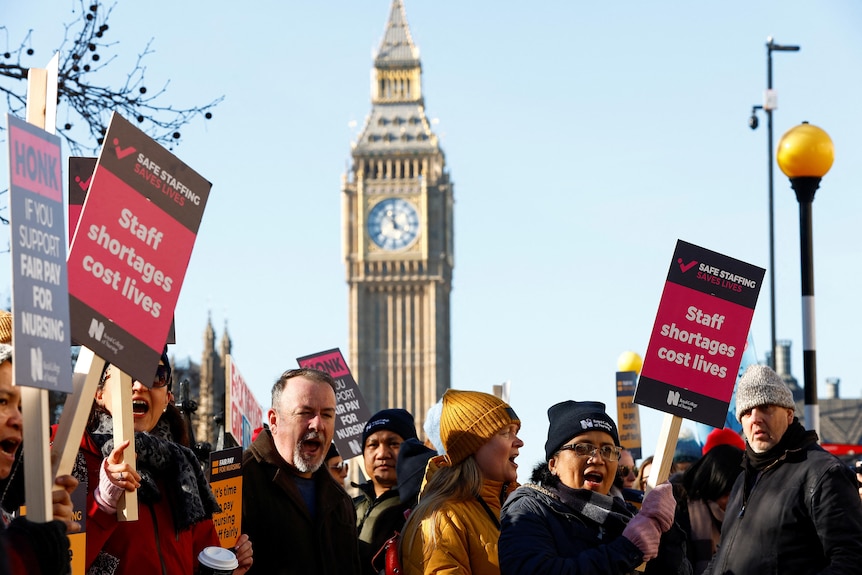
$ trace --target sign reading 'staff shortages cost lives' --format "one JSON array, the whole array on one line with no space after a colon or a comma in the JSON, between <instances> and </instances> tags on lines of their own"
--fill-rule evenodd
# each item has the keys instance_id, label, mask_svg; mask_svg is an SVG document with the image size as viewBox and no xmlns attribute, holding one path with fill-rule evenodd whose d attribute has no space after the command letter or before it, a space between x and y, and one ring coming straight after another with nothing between
<instances>
[{"instance_id":1,"label":"sign reading 'staff shortages cost lives'","mask_svg":"<svg viewBox=\"0 0 862 575\"><path fill-rule=\"evenodd\" d=\"M129 122L114 112L112 117L81 214L68 258L70 312L72 320L72 340L85 346L146 385L150 385L172 321L173 314L211 186L209 182Z\"/></svg>"},{"instance_id":2,"label":"sign reading 'staff shortages cost lives'","mask_svg":"<svg viewBox=\"0 0 862 575\"><path fill-rule=\"evenodd\" d=\"M683 241L678 240L670 267L636 391L633 401L671 414L717 427L723 427L765 270L755 266Z\"/></svg>"},{"instance_id":3,"label":"sign reading 'staff shortages cost lives'","mask_svg":"<svg viewBox=\"0 0 862 575\"><path fill-rule=\"evenodd\" d=\"M16 384L55 391L72 392L72 386L69 356L70 339L63 197L62 188L60 141L58 137L7 114L10 157L10 223L12 230L11 250L13 272L12 309L16 353L14 364Z\"/></svg>"},{"instance_id":4,"label":"sign reading 'staff shortages cost lives'","mask_svg":"<svg viewBox=\"0 0 862 575\"><path fill-rule=\"evenodd\" d=\"M313 368L328 373L336 382L336 421L334 439L337 449L345 460L363 453L361 438L365 426L371 414L357 384L352 375L339 349L335 348L326 351L298 358L298 364L304 368Z\"/></svg>"}]
</instances>

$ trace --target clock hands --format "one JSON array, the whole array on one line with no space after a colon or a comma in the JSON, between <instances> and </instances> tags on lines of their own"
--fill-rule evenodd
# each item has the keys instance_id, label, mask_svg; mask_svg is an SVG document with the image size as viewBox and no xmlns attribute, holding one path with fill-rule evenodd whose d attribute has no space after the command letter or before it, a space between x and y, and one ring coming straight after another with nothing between
<instances>
[{"instance_id":1,"label":"clock hands","mask_svg":"<svg viewBox=\"0 0 862 575\"><path fill-rule=\"evenodd\" d=\"M395 210L386 210L384 222L388 222L388 225L384 225L381 221L381 231L387 234L394 233L399 236L403 235L410 227L404 214L395 213Z\"/></svg>"},{"instance_id":2,"label":"clock hands","mask_svg":"<svg viewBox=\"0 0 862 575\"><path fill-rule=\"evenodd\" d=\"M418 232L418 218L415 210L409 202L396 198L381 200L369 214L369 232L377 245L386 250L397 250L405 247L414 240Z\"/></svg>"}]
</instances>

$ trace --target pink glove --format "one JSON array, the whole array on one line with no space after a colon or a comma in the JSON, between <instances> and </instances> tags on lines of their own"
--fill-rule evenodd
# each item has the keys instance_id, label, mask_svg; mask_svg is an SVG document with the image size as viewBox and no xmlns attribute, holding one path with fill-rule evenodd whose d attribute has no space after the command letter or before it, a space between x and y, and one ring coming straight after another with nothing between
<instances>
[{"instance_id":1,"label":"pink glove","mask_svg":"<svg viewBox=\"0 0 862 575\"><path fill-rule=\"evenodd\" d=\"M665 532L672 526L674 519L676 503L673 493L672 485L668 482L664 482L651 490L646 496L639 511L638 516L644 516L655 520L661 532Z\"/></svg>"},{"instance_id":2,"label":"pink glove","mask_svg":"<svg viewBox=\"0 0 862 575\"><path fill-rule=\"evenodd\" d=\"M661 535L659 527L655 520L640 513L630 520L623 532L622 536L628 539L637 546L644 556L643 560L648 561L656 557L658 552Z\"/></svg>"},{"instance_id":3,"label":"pink glove","mask_svg":"<svg viewBox=\"0 0 862 575\"><path fill-rule=\"evenodd\" d=\"M94 497L100 509L105 512L111 514L116 513L116 506L120 497L125 490L111 482L107 469L107 458L102 463L99 476L100 476L99 484L94 493Z\"/></svg>"}]
</instances>

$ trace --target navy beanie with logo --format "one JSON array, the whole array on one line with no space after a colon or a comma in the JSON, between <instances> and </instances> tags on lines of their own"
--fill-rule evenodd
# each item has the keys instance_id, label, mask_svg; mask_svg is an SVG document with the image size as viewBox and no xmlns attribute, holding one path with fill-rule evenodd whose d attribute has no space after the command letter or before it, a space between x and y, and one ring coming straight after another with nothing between
<instances>
[{"instance_id":1,"label":"navy beanie with logo","mask_svg":"<svg viewBox=\"0 0 862 575\"><path fill-rule=\"evenodd\" d=\"M616 424L606 412L605 404L601 402L591 401L578 402L569 400L556 404L548 409L549 427L547 440L545 445L546 461L551 459L558 450L568 441L576 436L589 431L600 431L608 433L616 446L621 446Z\"/></svg>"},{"instance_id":2,"label":"navy beanie with logo","mask_svg":"<svg viewBox=\"0 0 862 575\"><path fill-rule=\"evenodd\" d=\"M363 450L368 437L375 432L382 430L389 430L399 435L404 440L417 437L414 418L408 411L398 408L380 410L372 416L365 425L362 436L362 440Z\"/></svg>"}]
</instances>

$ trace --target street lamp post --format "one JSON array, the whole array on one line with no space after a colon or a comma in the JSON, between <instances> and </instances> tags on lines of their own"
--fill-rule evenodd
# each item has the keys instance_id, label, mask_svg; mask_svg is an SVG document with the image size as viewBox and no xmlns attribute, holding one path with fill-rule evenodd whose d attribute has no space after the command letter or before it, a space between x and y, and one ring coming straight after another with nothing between
<instances>
[{"instance_id":1,"label":"street lamp post","mask_svg":"<svg viewBox=\"0 0 862 575\"><path fill-rule=\"evenodd\" d=\"M762 106L753 106L749 124L752 130L757 128L758 124L756 112L761 109L765 111L767 116L768 148L768 189L769 235L769 260L770 296L771 356L770 362L772 369L776 368L775 360L776 354L776 320L775 297L774 215L773 136L773 110L777 108L777 95L772 86L772 51L799 51L801 47L794 45L783 45L775 44L773 37L769 36L766 43L767 55L767 87L764 97L764 102Z\"/></svg>"},{"instance_id":2,"label":"street lamp post","mask_svg":"<svg viewBox=\"0 0 862 575\"><path fill-rule=\"evenodd\" d=\"M834 148L830 136L819 127L804 122L784 133L779 143L777 153L777 162L783 173L788 176L799 203L803 345L804 391L805 426L819 433L820 425L816 372L815 305L814 294L812 208L814 196L822 178L831 168L834 158Z\"/></svg>"}]
</instances>

